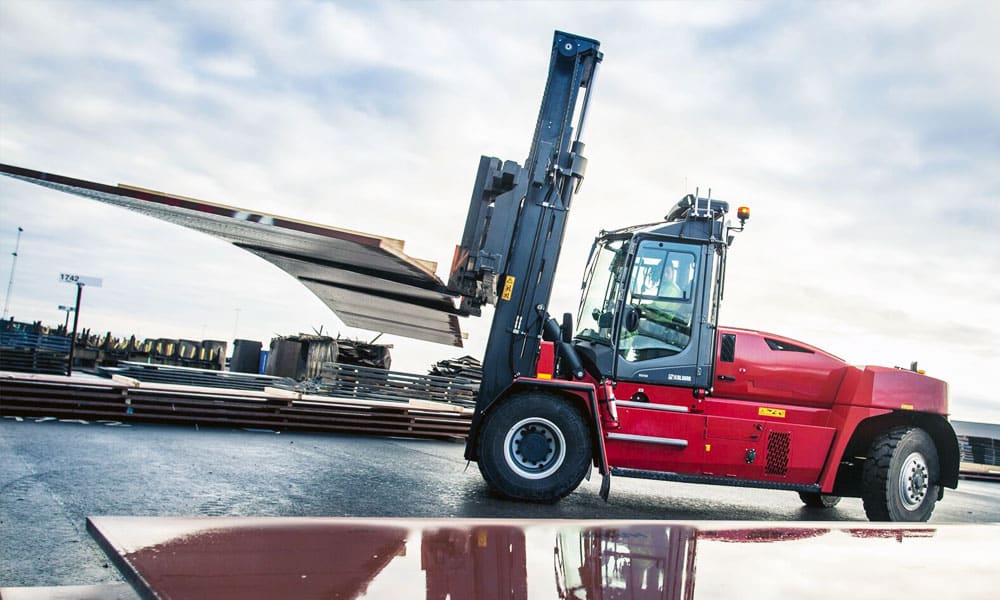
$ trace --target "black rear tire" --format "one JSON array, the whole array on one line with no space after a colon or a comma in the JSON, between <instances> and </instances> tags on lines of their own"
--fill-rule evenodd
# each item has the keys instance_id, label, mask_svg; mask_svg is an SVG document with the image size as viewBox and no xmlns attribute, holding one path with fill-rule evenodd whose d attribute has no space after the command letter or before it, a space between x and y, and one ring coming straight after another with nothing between
<instances>
[{"instance_id":1,"label":"black rear tire","mask_svg":"<svg viewBox=\"0 0 1000 600\"><path fill-rule=\"evenodd\" d=\"M553 394L534 391L515 395L500 401L487 415L479 432L477 448L478 465L485 480L496 491L507 498L540 502L555 502L574 490L590 470L592 462L592 440L586 417L563 397Z\"/></svg>"},{"instance_id":2,"label":"black rear tire","mask_svg":"<svg viewBox=\"0 0 1000 600\"><path fill-rule=\"evenodd\" d=\"M812 508L826 509L835 507L841 500L840 496L827 495L814 492L799 492L799 496L802 501L807 507Z\"/></svg>"},{"instance_id":3,"label":"black rear tire","mask_svg":"<svg viewBox=\"0 0 1000 600\"><path fill-rule=\"evenodd\" d=\"M871 521L922 522L929 520L939 494L939 462L936 447L932 439L924 430L914 427L902 426L886 431L875 440L868 453L863 470L862 498L866 514Z\"/></svg>"}]
</instances>

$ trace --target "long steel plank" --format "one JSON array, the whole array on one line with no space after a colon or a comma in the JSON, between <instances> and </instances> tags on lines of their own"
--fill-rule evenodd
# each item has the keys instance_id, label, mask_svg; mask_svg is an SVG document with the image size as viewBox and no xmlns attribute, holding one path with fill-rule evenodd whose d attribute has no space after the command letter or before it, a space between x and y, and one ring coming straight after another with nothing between
<instances>
[{"instance_id":1,"label":"long steel plank","mask_svg":"<svg viewBox=\"0 0 1000 600\"><path fill-rule=\"evenodd\" d=\"M102 383L89 382L77 384L4 378L1 387L0 414L17 415L110 418L121 421L171 422L199 423L238 426L260 426L284 429L332 431L428 438L463 438L467 433L471 415L449 407L438 411L430 408L387 404L354 404L348 399L327 399L310 396L306 400L284 396L240 396L239 391L210 389L204 391L145 388L130 388L114 382Z\"/></svg>"}]
</instances>

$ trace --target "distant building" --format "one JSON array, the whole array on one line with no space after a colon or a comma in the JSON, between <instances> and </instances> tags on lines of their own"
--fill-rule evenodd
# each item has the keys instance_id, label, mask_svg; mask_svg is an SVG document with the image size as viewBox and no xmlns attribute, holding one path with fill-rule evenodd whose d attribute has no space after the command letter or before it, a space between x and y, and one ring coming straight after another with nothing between
<instances>
[{"instance_id":1,"label":"distant building","mask_svg":"<svg viewBox=\"0 0 1000 600\"><path fill-rule=\"evenodd\" d=\"M962 421L952 421L960 445L962 469L963 474L980 475L985 475L993 477L1000 477L1000 424L970 422Z\"/></svg>"}]
</instances>

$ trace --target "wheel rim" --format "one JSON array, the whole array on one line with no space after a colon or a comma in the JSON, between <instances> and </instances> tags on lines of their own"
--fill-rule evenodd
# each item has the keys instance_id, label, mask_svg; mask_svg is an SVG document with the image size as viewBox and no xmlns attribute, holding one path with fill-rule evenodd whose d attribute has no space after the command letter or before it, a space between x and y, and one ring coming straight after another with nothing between
<instances>
[{"instance_id":1,"label":"wheel rim","mask_svg":"<svg viewBox=\"0 0 1000 600\"><path fill-rule=\"evenodd\" d=\"M925 459L922 454L915 452L907 456L900 471L898 485L900 499L905 509L912 511L920 506L928 493L929 485L929 474Z\"/></svg>"},{"instance_id":2,"label":"wheel rim","mask_svg":"<svg viewBox=\"0 0 1000 600\"><path fill-rule=\"evenodd\" d=\"M504 455L507 465L518 475L527 479L542 479L555 473L563 463L566 455L565 439L560 429L549 420L537 417L522 419L508 430L504 443Z\"/></svg>"}]
</instances>

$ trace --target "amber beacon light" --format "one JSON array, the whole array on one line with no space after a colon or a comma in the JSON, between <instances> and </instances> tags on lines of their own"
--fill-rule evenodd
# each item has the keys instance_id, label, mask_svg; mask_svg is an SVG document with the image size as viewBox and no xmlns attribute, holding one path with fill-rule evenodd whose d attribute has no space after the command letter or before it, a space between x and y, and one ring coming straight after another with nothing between
<instances>
[{"instance_id":1,"label":"amber beacon light","mask_svg":"<svg viewBox=\"0 0 1000 600\"><path fill-rule=\"evenodd\" d=\"M750 208L746 206L740 206L737 210L737 216L742 226L749 219L750 215Z\"/></svg>"}]
</instances>

